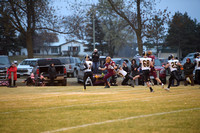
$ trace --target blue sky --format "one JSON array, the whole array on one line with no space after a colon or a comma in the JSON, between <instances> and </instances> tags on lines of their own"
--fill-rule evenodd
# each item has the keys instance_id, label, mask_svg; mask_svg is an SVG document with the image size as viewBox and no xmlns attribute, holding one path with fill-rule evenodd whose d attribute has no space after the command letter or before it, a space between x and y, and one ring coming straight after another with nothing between
<instances>
[{"instance_id":1,"label":"blue sky","mask_svg":"<svg viewBox=\"0 0 200 133\"><path fill-rule=\"evenodd\" d=\"M168 11L171 12L171 15L175 15L173 14L178 11L182 13L183 13L187 12L189 16L193 19L194 19L195 17L200 24L200 0L155 0L159 2L157 2L157 8L162 10L166 8L168 8ZM71 13L72 11L66 8L68 6L70 2L72 6L73 5L78 2L76 1L82 2L83 6L85 4L90 4L95 3L99 0L54 0L57 2L54 2L54 6L56 6L60 9L56 11L58 12L58 14L66 15Z\"/></svg>"},{"instance_id":2,"label":"blue sky","mask_svg":"<svg viewBox=\"0 0 200 133\"><path fill-rule=\"evenodd\" d=\"M174 14L174 13L178 11L182 13L183 13L187 12L189 17L190 16L193 20L195 17L200 24L200 0L161 0L161 2L157 4L157 7L161 9L166 9L164 8L168 7L168 11L170 11L173 16Z\"/></svg>"}]
</instances>

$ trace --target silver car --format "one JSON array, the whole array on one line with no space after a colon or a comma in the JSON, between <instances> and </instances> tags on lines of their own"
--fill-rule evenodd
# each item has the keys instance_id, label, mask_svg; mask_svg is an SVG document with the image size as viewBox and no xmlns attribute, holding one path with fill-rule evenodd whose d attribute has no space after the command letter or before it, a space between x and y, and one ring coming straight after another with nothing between
<instances>
[{"instance_id":1,"label":"silver car","mask_svg":"<svg viewBox=\"0 0 200 133\"><path fill-rule=\"evenodd\" d=\"M67 72L67 77L71 76L72 77L76 77L77 75L77 71L78 63L79 65L81 61L80 60L78 57L59 57L59 59L60 59L62 64L64 64Z\"/></svg>"}]
</instances>

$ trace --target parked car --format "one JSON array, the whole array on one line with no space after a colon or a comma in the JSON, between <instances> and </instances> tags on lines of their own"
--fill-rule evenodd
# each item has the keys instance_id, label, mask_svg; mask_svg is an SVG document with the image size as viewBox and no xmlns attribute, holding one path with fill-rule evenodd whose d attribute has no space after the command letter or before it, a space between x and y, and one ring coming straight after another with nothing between
<instances>
[{"instance_id":1,"label":"parked car","mask_svg":"<svg viewBox=\"0 0 200 133\"><path fill-rule=\"evenodd\" d=\"M69 78L70 74L72 77L76 77L77 76L77 72L78 64L81 62L79 58L77 57L59 57L59 59L60 59L62 64L64 64L67 71L67 75Z\"/></svg>"},{"instance_id":2,"label":"parked car","mask_svg":"<svg viewBox=\"0 0 200 133\"><path fill-rule=\"evenodd\" d=\"M31 73L33 69L36 65L36 63L39 58L32 58L30 59L25 59L20 63L19 64L17 67L17 75L24 76L30 76Z\"/></svg>"},{"instance_id":3,"label":"parked car","mask_svg":"<svg viewBox=\"0 0 200 133\"><path fill-rule=\"evenodd\" d=\"M54 82L60 83L64 86L68 85L67 84L66 68L65 67L61 62L60 59L56 58L40 58L42 59L38 59L36 65L33 69L33 72L36 77L40 77L38 76L42 73L45 79L45 83L49 83L50 79L49 78L48 69L51 63L54 63L57 74L55 80L54 78Z\"/></svg>"},{"instance_id":4,"label":"parked car","mask_svg":"<svg viewBox=\"0 0 200 133\"><path fill-rule=\"evenodd\" d=\"M131 69L131 63L129 59L125 58L112 58L112 59L115 63L117 65L122 66L123 62L125 61L126 62L129 69Z\"/></svg>"},{"instance_id":5,"label":"parked car","mask_svg":"<svg viewBox=\"0 0 200 133\"><path fill-rule=\"evenodd\" d=\"M104 71L98 70L98 73L97 74L93 74L94 81L94 85L103 85L104 83L103 79L104 75L108 72L106 71ZM83 70L84 66L85 59L84 59L81 61L82 62L78 64L77 73L77 82L79 83L83 82L84 72ZM100 67L104 67L106 57L104 56L100 56L99 61L99 63Z\"/></svg>"},{"instance_id":6,"label":"parked car","mask_svg":"<svg viewBox=\"0 0 200 133\"><path fill-rule=\"evenodd\" d=\"M161 62L163 66L167 64L168 63L168 59L164 58L159 58L159 59Z\"/></svg>"},{"instance_id":7,"label":"parked car","mask_svg":"<svg viewBox=\"0 0 200 133\"><path fill-rule=\"evenodd\" d=\"M162 81L162 83L166 84L166 71L160 60L157 58L155 58L155 62L154 66L157 73L157 77ZM152 79L155 85L156 83L157 85L157 82L152 75L151 77L150 75L150 79ZM144 84L142 79L140 77L139 79L139 84L143 85ZM136 59L137 65L139 65L139 61L140 63L139 58L141 57L136 57L138 58L134 58Z\"/></svg>"},{"instance_id":8,"label":"parked car","mask_svg":"<svg viewBox=\"0 0 200 133\"><path fill-rule=\"evenodd\" d=\"M0 58L0 86L7 86L8 84L8 82L6 78L7 76L7 68L11 66L11 63L8 57L9 56L1 55Z\"/></svg>"}]
</instances>

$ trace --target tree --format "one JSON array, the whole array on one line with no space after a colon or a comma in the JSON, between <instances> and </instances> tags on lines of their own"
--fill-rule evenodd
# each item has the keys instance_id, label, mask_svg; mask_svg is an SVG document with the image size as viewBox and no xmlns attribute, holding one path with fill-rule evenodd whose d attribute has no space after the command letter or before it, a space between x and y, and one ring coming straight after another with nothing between
<instances>
[{"instance_id":1,"label":"tree","mask_svg":"<svg viewBox=\"0 0 200 133\"><path fill-rule=\"evenodd\" d=\"M97 11L99 15L98 17L101 19L102 23L103 31L105 35L104 37L104 41L106 42L107 47L107 51L111 57L112 57L117 54L118 54L118 52L124 45L128 45L132 46L133 42L134 42L133 39L135 39L135 33L131 31L126 21L125 21L121 18L116 16L115 12L112 10L111 5L106 2L100 1L99 0L99 4L97 6Z\"/></svg>"},{"instance_id":2,"label":"tree","mask_svg":"<svg viewBox=\"0 0 200 133\"><path fill-rule=\"evenodd\" d=\"M172 20L169 24L169 28L168 33L166 40L167 46L178 49L178 55L179 59L181 56L182 58L181 51L184 57L187 53L195 51L196 51L200 50L198 49L199 45L196 41L197 26L196 22L191 19L187 14L188 13L181 14L183 13L177 12L176 12Z\"/></svg>"},{"instance_id":3,"label":"tree","mask_svg":"<svg viewBox=\"0 0 200 133\"><path fill-rule=\"evenodd\" d=\"M7 54L8 52L12 52L14 54L19 51L19 47L17 41L17 39L14 26L13 26L8 18L8 17L2 15L1 17L0 15L0 42L1 50L5 52Z\"/></svg>"},{"instance_id":4,"label":"tree","mask_svg":"<svg viewBox=\"0 0 200 133\"><path fill-rule=\"evenodd\" d=\"M145 30L148 28L149 20L151 20L155 14L158 14L154 9L153 11L153 7L155 4L155 0L137 0L131 1L133 0L128 1L118 0L107 0L111 6L112 8L116 13L118 15L125 20L136 34L137 38L138 47L139 51L139 54L142 55L143 49L143 45L142 40L145 35ZM164 16L166 12L166 9L164 12L160 11L159 10L159 14L163 14Z\"/></svg>"},{"instance_id":5,"label":"tree","mask_svg":"<svg viewBox=\"0 0 200 133\"><path fill-rule=\"evenodd\" d=\"M148 24L147 34L146 32L147 42L150 42L148 43L153 44L153 46L156 46L157 52L157 57L158 55L158 48L161 43L163 43L165 35L165 29L164 25L165 23L159 16L155 15L153 19L151 20L149 26Z\"/></svg>"},{"instance_id":6,"label":"tree","mask_svg":"<svg viewBox=\"0 0 200 133\"><path fill-rule=\"evenodd\" d=\"M105 34L104 34L102 26L102 22L100 21L98 16L97 15L94 10L96 9L92 8L91 7L91 11L88 12L89 16L89 22L86 26L86 30L84 31L86 31L87 41L89 42L88 47L88 51L93 51L94 47L93 40L94 42L93 34L94 32L95 38L95 48L96 48L100 51L102 55L106 52L106 48L103 43L104 42L104 38ZM95 29L93 29L93 22L95 25L94 24Z\"/></svg>"},{"instance_id":7,"label":"tree","mask_svg":"<svg viewBox=\"0 0 200 133\"><path fill-rule=\"evenodd\" d=\"M56 33L52 33L48 32L45 30L40 33L35 33L34 40L34 47L38 49L38 48L43 50L43 54L45 50L47 54L47 56L51 47L50 48L50 44L54 42L58 42L59 41Z\"/></svg>"},{"instance_id":8,"label":"tree","mask_svg":"<svg viewBox=\"0 0 200 133\"><path fill-rule=\"evenodd\" d=\"M35 33L40 30L47 30L59 33L65 34L69 34L75 31L70 31L71 29L63 31L61 31L60 27L61 23L58 23L64 18L60 18L56 16L54 12L54 8L50 6L50 2L45 0L4 0L6 1L0 3L0 15L4 15L8 17L12 24L15 28L15 30L22 34L25 38L26 42L26 46L28 53L28 58L32 58L33 56L33 43L34 39L33 38Z\"/></svg>"}]
</instances>

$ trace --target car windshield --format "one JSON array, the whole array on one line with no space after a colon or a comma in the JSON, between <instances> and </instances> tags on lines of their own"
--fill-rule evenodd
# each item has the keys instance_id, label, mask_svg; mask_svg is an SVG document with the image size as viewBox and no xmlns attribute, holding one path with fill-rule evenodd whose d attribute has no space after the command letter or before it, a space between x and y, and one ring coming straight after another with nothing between
<instances>
[{"instance_id":1,"label":"car windshield","mask_svg":"<svg viewBox=\"0 0 200 133\"><path fill-rule=\"evenodd\" d=\"M59 58L62 64L70 64L70 59L68 58Z\"/></svg>"},{"instance_id":2,"label":"car windshield","mask_svg":"<svg viewBox=\"0 0 200 133\"><path fill-rule=\"evenodd\" d=\"M10 65L10 62L8 58L6 57L0 57L0 65Z\"/></svg>"},{"instance_id":3,"label":"car windshield","mask_svg":"<svg viewBox=\"0 0 200 133\"><path fill-rule=\"evenodd\" d=\"M52 59L46 58L48 59L42 59L38 60L38 66L46 66L51 64L54 63L54 65L61 65L61 61L58 59Z\"/></svg>"},{"instance_id":4,"label":"car windshield","mask_svg":"<svg viewBox=\"0 0 200 133\"><path fill-rule=\"evenodd\" d=\"M72 58L70 58L70 63L74 63L74 59Z\"/></svg>"},{"instance_id":5,"label":"car windshield","mask_svg":"<svg viewBox=\"0 0 200 133\"><path fill-rule=\"evenodd\" d=\"M26 60L21 63L19 64L22 65L26 65L35 66L36 65L36 61L30 61Z\"/></svg>"},{"instance_id":6,"label":"car windshield","mask_svg":"<svg viewBox=\"0 0 200 133\"><path fill-rule=\"evenodd\" d=\"M115 63L116 64L121 65L121 60L117 59L112 59Z\"/></svg>"}]
</instances>

